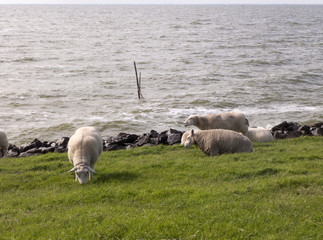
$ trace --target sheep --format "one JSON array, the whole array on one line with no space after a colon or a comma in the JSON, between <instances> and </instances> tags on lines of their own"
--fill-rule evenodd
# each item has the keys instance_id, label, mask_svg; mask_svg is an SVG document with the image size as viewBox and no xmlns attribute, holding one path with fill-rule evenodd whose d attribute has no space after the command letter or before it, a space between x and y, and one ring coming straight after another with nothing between
<instances>
[{"instance_id":1,"label":"sheep","mask_svg":"<svg viewBox=\"0 0 323 240\"><path fill-rule=\"evenodd\" d=\"M191 134L191 130L189 130L187 131L182 134L181 141L181 145L184 145L186 141L188 136ZM196 133L198 130L195 130Z\"/></svg>"},{"instance_id":2,"label":"sheep","mask_svg":"<svg viewBox=\"0 0 323 240\"><path fill-rule=\"evenodd\" d=\"M273 141L273 136L270 130L268 130L262 127L250 127L252 128L248 128L248 131L246 135L252 142L268 142Z\"/></svg>"},{"instance_id":3,"label":"sheep","mask_svg":"<svg viewBox=\"0 0 323 240\"><path fill-rule=\"evenodd\" d=\"M215 129L225 129L232 130L237 132L241 132L244 136L248 131L249 123L247 119L243 113L237 112L223 112L225 113L205 115L207 116L192 115L187 118L184 123L185 126L194 125L200 129L202 130Z\"/></svg>"},{"instance_id":4,"label":"sheep","mask_svg":"<svg viewBox=\"0 0 323 240\"><path fill-rule=\"evenodd\" d=\"M9 143L8 145L8 141L6 133L2 130L0 128L0 158L1 158L5 157L8 147Z\"/></svg>"},{"instance_id":5,"label":"sheep","mask_svg":"<svg viewBox=\"0 0 323 240\"><path fill-rule=\"evenodd\" d=\"M97 173L93 169L96 162L103 149L103 140L101 136L99 131L94 127L82 127L78 129L70 139L68 143L68 156L69 160L74 166L69 172L75 171L75 181L79 181L80 184L83 184L87 182L87 178L89 175L89 180L91 180L93 176L93 173Z\"/></svg>"},{"instance_id":6,"label":"sheep","mask_svg":"<svg viewBox=\"0 0 323 240\"><path fill-rule=\"evenodd\" d=\"M186 143L185 141L184 147L189 147L194 144L204 153L211 156L227 153L252 152L253 150L251 141L245 136L241 134L231 130L221 129L213 129L211 130L201 130L198 132L194 133L194 130L191 130L191 134L187 138Z\"/></svg>"}]
</instances>

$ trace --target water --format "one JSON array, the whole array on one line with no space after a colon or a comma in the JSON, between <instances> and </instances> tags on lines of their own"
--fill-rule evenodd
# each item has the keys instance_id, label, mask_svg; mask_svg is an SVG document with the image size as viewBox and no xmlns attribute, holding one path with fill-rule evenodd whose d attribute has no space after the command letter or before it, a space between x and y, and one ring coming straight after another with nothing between
<instances>
[{"instance_id":1,"label":"water","mask_svg":"<svg viewBox=\"0 0 323 240\"><path fill-rule=\"evenodd\" d=\"M90 125L98 127L102 132L103 137L114 135L120 132L143 133L153 129L160 131L172 128L184 130L183 121L191 114L205 114L233 110L243 111L253 126L263 126L269 128L285 120L303 123L311 123L323 120L323 6L223 6L219 5L207 6L86 6L79 5L57 6L0 5L0 128L5 130L11 143L19 144L38 138L42 140L55 140L63 136L70 136L79 126ZM142 93L145 99L138 101L133 61L135 61L142 76Z\"/></svg>"}]
</instances>

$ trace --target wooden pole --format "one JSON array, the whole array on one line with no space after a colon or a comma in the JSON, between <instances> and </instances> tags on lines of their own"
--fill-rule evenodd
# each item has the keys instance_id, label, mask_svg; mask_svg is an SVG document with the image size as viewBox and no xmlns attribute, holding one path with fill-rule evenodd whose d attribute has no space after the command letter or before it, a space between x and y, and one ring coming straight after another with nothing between
<instances>
[{"instance_id":1,"label":"wooden pole","mask_svg":"<svg viewBox=\"0 0 323 240\"><path fill-rule=\"evenodd\" d=\"M136 63L134 60L134 65L136 78L137 86L138 97L139 99L144 98L142 94L141 93L141 73L140 71L139 76L138 78L138 74L137 70Z\"/></svg>"}]
</instances>

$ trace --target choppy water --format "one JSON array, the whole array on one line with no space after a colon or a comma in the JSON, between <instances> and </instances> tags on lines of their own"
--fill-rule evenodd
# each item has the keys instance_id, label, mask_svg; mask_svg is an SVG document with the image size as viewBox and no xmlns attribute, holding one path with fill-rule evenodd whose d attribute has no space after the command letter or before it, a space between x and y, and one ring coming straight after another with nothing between
<instances>
[{"instance_id":1,"label":"choppy water","mask_svg":"<svg viewBox=\"0 0 323 240\"><path fill-rule=\"evenodd\" d=\"M37 137L42 140L55 140L63 136L70 136L77 127L88 125L98 126L104 136L114 135L120 132L141 133L154 129L158 131L174 128L184 130L183 122L188 115L213 113L230 110L239 110L246 114L251 125L263 126L268 128L285 120L309 123L323 120L323 6L123 6L0 6L0 128L5 129L11 143L22 143ZM145 100L138 101L133 61L137 61L137 66L142 75L142 89Z\"/></svg>"}]
</instances>

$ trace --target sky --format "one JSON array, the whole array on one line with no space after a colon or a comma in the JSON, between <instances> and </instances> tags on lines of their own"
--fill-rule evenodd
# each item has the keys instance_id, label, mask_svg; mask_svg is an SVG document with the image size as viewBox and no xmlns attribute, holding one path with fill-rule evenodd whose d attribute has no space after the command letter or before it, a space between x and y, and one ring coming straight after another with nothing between
<instances>
[{"instance_id":1,"label":"sky","mask_svg":"<svg viewBox=\"0 0 323 240\"><path fill-rule=\"evenodd\" d=\"M323 4L323 0L0 0L0 4Z\"/></svg>"}]
</instances>

